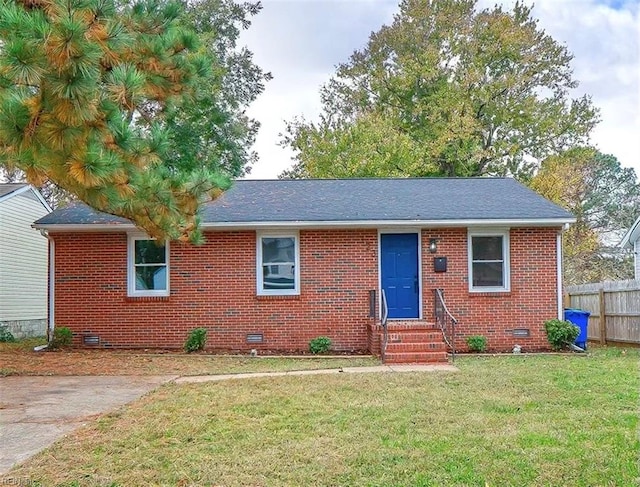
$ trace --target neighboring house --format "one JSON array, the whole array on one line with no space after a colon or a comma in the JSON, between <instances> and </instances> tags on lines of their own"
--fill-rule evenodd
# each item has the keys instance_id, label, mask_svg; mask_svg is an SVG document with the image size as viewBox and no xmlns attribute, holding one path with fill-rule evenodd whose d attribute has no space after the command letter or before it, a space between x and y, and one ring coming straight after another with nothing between
<instances>
[{"instance_id":1,"label":"neighboring house","mask_svg":"<svg viewBox=\"0 0 640 487\"><path fill-rule=\"evenodd\" d=\"M45 336L47 329L48 242L46 238L31 226L34 220L40 218L49 213L51 209L38 191L28 184L0 184L0 325L7 326L13 335L17 338L33 336Z\"/></svg>"},{"instance_id":2,"label":"neighboring house","mask_svg":"<svg viewBox=\"0 0 640 487\"><path fill-rule=\"evenodd\" d=\"M634 261L634 279L640 279L640 216L630 228L624 236L620 245L623 248L633 249Z\"/></svg>"},{"instance_id":3,"label":"neighboring house","mask_svg":"<svg viewBox=\"0 0 640 487\"><path fill-rule=\"evenodd\" d=\"M201 246L172 242L157 246L127 220L94 211L81 204L57 210L36 222L35 228L46 230L55 245L55 324L72 328L77 344L117 347L182 347L189 331L199 326L208 329L208 348L222 350L302 351L314 337L329 336L334 351L380 351L384 333L380 321L383 293L387 296L389 318L387 360L400 362L447 360L441 332L434 328L435 289L443 290L447 307L458 321L454 344L464 350L468 335L485 335L490 349L508 351L517 343L526 351L547 349L543 321L561 316L561 231L575 219L570 214L510 178L439 178L435 179L238 180L227 193L204 207L201 214L206 243Z\"/></svg>"}]
</instances>

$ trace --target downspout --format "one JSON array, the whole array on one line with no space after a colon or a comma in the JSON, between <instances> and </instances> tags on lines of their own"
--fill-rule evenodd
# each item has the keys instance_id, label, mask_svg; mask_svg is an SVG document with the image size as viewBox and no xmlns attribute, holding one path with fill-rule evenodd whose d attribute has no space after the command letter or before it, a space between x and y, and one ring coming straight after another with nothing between
<instances>
[{"instance_id":1,"label":"downspout","mask_svg":"<svg viewBox=\"0 0 640 487\"><path fill-rule=\"evenodd\" d=\"M42 229L39 231L44 237L48 239L49 245L49 274L48 279L49 283L48 288L48 314L47 337L47 342L50 343L53 338L53 334L55 326L55 315L54 308L55 310L54 302L55 296L54 292L55 284L55 240L50 236L46 230ZM46 348L45 346L41 348ZM35 347L40 348L42 347Z\"/></svg>"},{"instance_id":2,"label":"downspout","mask_svg":"<svg viewBox=\"0 0 640 487\"><path fill-rule=\"evenodd\" d=\"M557 234L556 244L557 270L557 316L559 320L564 320L563 305L563 296L562 292L563 288L562 284L563 276L562 262L563 258L562 251L562 234L569 228L569 224L565 224L562 228Z\"/></svg>"}]
</instances>

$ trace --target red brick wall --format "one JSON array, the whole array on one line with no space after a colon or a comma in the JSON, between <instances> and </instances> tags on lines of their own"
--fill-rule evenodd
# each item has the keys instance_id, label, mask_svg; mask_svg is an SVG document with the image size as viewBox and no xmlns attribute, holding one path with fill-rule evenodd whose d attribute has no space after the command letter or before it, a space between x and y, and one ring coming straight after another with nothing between
<instances>
[{"instance_id":1,"label":"red brick wall","mask_svg":"<svg viewBox=\"0 0 640 487\"><path fill-rule=\"evenodd\" d=\"M518 228L510 230L510 293L470 293L468 288L467 229L435 229L422 231L423 250L422 254L424 317L433 321L434 298L432 289L443 288L446 303L450 311L459 321L456 334L456 348L467 350L466 338L471 335L484 335L487 339L489 349L493 351L511 351L515 344L521 345L523 351L543 350L549 348L543 326L544 321L557 317L557 296L556 237L559 229L549 228ZM434 273L432 260L436 256L447 256L448 268L446 273ZM431 254L428 250L429 238L439 238L437 254ZM513 337L513 328L530 330L530 337Z\"/></svg>"},{"instance_id":2,"label":"red brick wall","mask_svg":"<svg viewBox=\"0 0 640 487\"><path fill-rule=\"evenodd\" d=\"M127 298L127 235L112 233L54 234L56 245L55 326L69 326L76 335L78 345L83 334L99 335L102 344L114 347L148 347L181 348L190 329L204 326L208 331L207 348L230 350L306 350L310 339L322 335L330 336L335 350L367 350L369 346L367 330L369 309L368 290L377 288L377 232L373 230L352 231L300 231L301 296L274 297L256 296L256 237L254 232L206 233L207 244L198 247L175 243L170 244L170 297ZM265 341L261 344L246 344L248 333L263 333Z\"/></svg>"},{"instance_id":3,"label":"red brick wall","mask_svg":"<svg viewBox=\"0 0 640 487\"><path fill-rule=\"evenodd\" d=\"M256 237L254 232L211 232L206 234L207 244L198 247L175 243L170 245L170 296L163 298L127 298L127 235L114 233L53 234L56 243L55 326L69 326L76 335L78 345L84 333L100 336L102 346L181 348L190 330L197 327L208 328L208 348L231 350L306 350L310 339L322 335L331 337L335 350L365 350L376 346L368 338L369 316L368 291L378 287L377 230L300 231L301 296L274 297L256 296ZM447 305L459 321L456 343L458 348L466 348L466 336L478 334L486 336L491 350L510 351L515 343L520 344L524 351L548 348L542 324L557 314L556 285L556 229L537 228L533 229L512 229L510 233L511 289L509 293L477 294L468 292L467 269L467 229L435 229L422 231L423 318L433 322L433 288L444 288ZM447 256L448 272L433 273L433 256ZM246 344L248 333L263 333L264 344ZM531 334L529 338L513 337L513 328L528 328ZM432 255L427 248L431 237L439 237L438 252Z\"/></svg>"}]
</instances>

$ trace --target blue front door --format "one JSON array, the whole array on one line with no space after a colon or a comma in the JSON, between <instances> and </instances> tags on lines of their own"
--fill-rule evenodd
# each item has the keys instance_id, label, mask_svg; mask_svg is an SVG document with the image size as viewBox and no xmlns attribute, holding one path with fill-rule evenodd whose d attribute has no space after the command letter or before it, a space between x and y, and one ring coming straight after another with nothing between
<instances>
[{"instance_id":1,"label":"blue front door","mask_svg":"<svg viewBox=\"0 0 640 487\"><path fill-rule=\"evenodd\" d=\"M405 234L381 234L381 284L387 298L389 318L419 318L419 290L418 267L418 235L410 232Z\"/></svg>"}]
</instances>

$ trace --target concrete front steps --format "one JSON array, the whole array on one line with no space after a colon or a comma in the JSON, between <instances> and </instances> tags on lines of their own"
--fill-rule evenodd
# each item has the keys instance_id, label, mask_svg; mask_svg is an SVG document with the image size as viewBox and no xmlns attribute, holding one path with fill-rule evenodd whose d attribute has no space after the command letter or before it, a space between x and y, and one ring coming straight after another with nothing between
<instances>
[{"instance_id":1,"label":"concrete front steps","mask_svg":"<svg viewBox=\"0 0 640 487\"><path fill-rule=\"evenodd\" d=\"M388 340L384 360L384 364L425 364L448 363L447 348L440 330L435 324L424 321L414 320L407 321L391 321L387 322L388 332Z\"/></svg>"}]
</instances>

